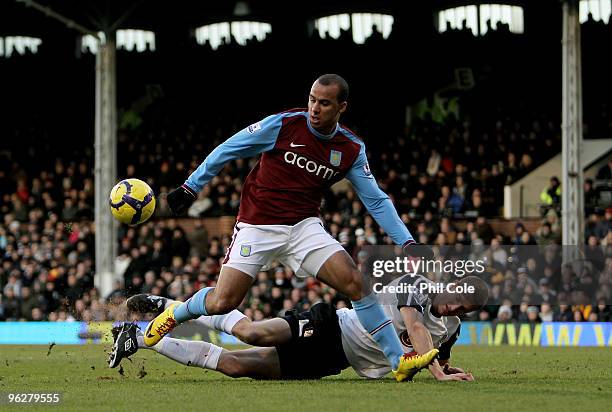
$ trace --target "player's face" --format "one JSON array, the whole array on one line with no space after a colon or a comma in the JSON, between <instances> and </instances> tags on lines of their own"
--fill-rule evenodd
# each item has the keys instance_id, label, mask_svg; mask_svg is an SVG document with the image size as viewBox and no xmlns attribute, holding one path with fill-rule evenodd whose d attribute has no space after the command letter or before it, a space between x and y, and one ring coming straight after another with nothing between
<instances>
[{"instance_id":1,"label":"player's face","mask_svg":"<svg viewBox=\"0 0 612 412\"><path fill-rule=\"evenodd\" d=\"M342 113L346 110L347 102L338 102L337 96L339 91L338 86L334 84L326 86L315 82L310 91L308 107L310 123L314 129L325 134L331 133L334 129Z\"/></svg>"}]
</instances>

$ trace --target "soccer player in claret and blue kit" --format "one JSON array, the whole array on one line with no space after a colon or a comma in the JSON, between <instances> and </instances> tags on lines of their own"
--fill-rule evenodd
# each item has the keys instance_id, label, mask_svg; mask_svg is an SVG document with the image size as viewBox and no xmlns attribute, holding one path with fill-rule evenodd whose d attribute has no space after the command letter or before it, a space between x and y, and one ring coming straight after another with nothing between
<instances>
[{"instance_id":1,"label":"soccer player in claret and blue kit","mask_svg":"<svg viewBox=\"0 0 612 412\"><path fill-rule=\"evenodd\" d=\"M311 87L307 109L296 109L272 115L238 132L212 151L181 187L170 192L167 197L169 208L177 215L184 213L195 200L199 191L231 160L262 155L245 180L232 241L225 258L216 287L203 288L185 302L172 305L152 321L145 330L144 344L152 347L178 324L203 315L226 314L239 306L260 270L274 259L292 268L297 277L311 275L349 297L359 321L379 345L387 358L398 381L408 380L435 359L437 348L421 354L406 355L389 319L372 293L368 291L354 262L338 241L326 232L320 219L319 207L325 190L344 178L349 180L369 212L396 244L401 246L408 256L430 259L434 254L429 247L416 243L397 213L390 199L378 186L370 170L363 141L350 130L339 123L340 116L347 110L348 83L335 73L319 76Z\"/></svg>"}]
</instances>

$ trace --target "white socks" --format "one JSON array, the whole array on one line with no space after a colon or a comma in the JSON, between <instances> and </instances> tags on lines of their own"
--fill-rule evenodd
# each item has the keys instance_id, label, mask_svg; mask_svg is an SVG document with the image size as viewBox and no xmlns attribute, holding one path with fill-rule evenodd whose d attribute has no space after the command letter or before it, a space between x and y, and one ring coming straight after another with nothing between
<instances>
[{"instance_id":1,"label":"white socks","mask_svg":"<svg viewBox=\"0 0 612 412\"><path fill-rule=\"evenodd\" d=\"M140 330L137 333L137 341L139 349L151 349L175 361L188 366L196 366L207 369L216 370L223 349L211 343L200 341L191 341L166 337L162 338L156 345L149 347L144 344L144 336ZM233 327L241 320L247 317L238 310L234 310L229 313L224 315L202 316L196 319L190 321L218 331L223 331L231 335ZM168 299L164 309L176 301Z\"/></svg>"},{"instance_id":2,"label":"white socks","mask_svg":"<svg viewBox=\"0 0 612 412\"><path fill-rule=\"evenodd\" d=\"M223 349L211 343L200 341L189 341L170 338L163 338L155 347L155 351L171 359L188 366L196 366L207 369L216 370L221 353Z\"/></svg>"},{"instance_id":3,"label":"white socks","mask_svg":"<svg viewBox=\"0 0 612 412\"><path fill-rule=\"evenodd\" d=\"M138 347L138 349L154 349L151 347L149 347L145 345L144 340L144 335L140 329L137 329L136 335Z\"/></svg>"},{"instance_id":4,"label":"white socks","mask_svg":"<svg viewBox=\"0 0 612 412\"><path fill-rule=\"evenodd\" d=\"M210 328L218 331L222 331L232 336L232 329L238 322L246 317L244 314L237 310L233 310L227 314L221 315L201 316L191 322L195 322L200 323Z\"/></svg>"},{"instance_id":5,"label":"white socks","mask_svg":"<svg viewBox=\"0 0 612 412\"><path fill-rule=\"evenodd\" d=\"M227 314L221 315L204 316L188 321L190 322L203 325L207 327L218 331L222 331L228 334L232 335L232 329L238 322L246 317L244 314L237 310L233 310ZM165 308L177 301L175 301L167 298Z\"/></svg>"},{"instance_id":6,"label":"white socks","mask_svg":"<svg viewBox=\"0 0 612 412\"><path fill-rule=\"evenodd\" d=\"M207 369L216 370L220 356L223 350L222 348L211 343L200 341L190 341L165 337L158 343L151 347L144 346L143 335L137 335L139 349L151 349L175 361L188 366L195 366Z\"/></svg>"}]
</instances>

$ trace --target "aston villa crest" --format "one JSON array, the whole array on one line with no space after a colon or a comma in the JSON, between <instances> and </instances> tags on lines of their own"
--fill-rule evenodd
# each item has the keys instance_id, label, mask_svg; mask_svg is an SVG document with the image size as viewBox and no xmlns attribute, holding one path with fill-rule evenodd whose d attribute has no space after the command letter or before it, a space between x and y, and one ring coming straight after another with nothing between
<instances>
[{"instance_id":1,"label":"aston villa crest","mask_svg":"<svg viewBox=\"0 0 612 412\"><path fill-rule=\"evenodd\" d=\"M240 251L240 255L244 257L246 257L250 256L251 252L251 246L249 245L241 245Z\"/></svg>"},{"instance_id":2,"label":"aston villa crest","mask_svg":"<svg viewBox=\"0 0 612 412\"><path fill-rule=\"evenodd\" d=\"M332 166L340 166L341 162L342 154L342 152L334 150L331 150L330 158L330 162Z\"/></svg>"}]
</instances>

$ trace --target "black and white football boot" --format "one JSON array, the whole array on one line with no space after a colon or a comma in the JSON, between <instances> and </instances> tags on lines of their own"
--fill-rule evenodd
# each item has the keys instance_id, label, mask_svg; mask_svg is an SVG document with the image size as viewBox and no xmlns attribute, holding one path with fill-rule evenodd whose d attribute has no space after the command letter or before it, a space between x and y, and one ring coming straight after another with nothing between
<instances>
[{"instance_id":1,"label":"black and white football boot","mask_svg":"<svg viewBox=\"0 0 612 412\"><path fill-rule=\"evenodd\" d=\"M137 332L139 332L137 325L132 323L124 322L120 326L114 327L111 331L113 335L114 343L108 359L109 368L114 368L118 366L123 358L127 358L137 352L138 348L137 337Z\"/></svg>"},{"instance_id":2,"label":"black and white football boot","mask_svg":"<svg viewBox=\"0 0 612 412\"><path fill-rule=\"evenodd\" d=\"M146 294L137 294L127 299L127 307L129 311L143 314L147 314L152 313L156 316L160 315L165 309L166 304L168 299L163 297L154 295Z\"/></svg>"}]
</instances>

